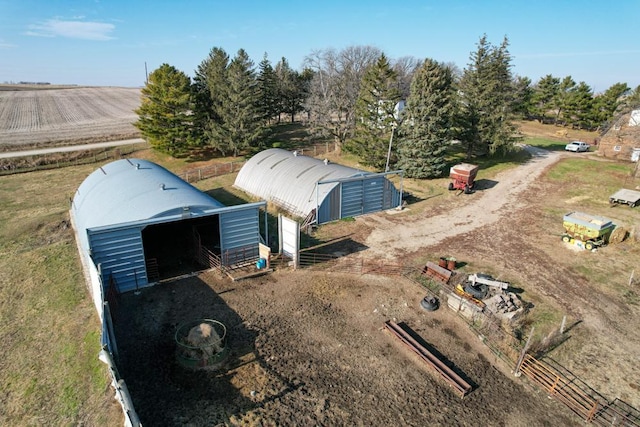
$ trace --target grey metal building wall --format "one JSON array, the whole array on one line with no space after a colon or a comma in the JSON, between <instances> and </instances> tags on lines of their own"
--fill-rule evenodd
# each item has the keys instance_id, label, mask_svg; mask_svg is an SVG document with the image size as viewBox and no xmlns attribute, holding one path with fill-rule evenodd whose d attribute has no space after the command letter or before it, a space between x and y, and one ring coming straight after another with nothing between
<instances>
[{"instance_id":1,"label":"grey metal building wall","mask_svg":"<svg viewBox=\"0 0 640 427\"><path fill-rule=\"evenodd\" d=\"M148 279L141 231L143 227L130 227L128 228L110 228L87 231L92 258L99 271L103 284L108 287L112 277L117 286L117 292L124 292L148 285Z\"/></svg>"},{"instance_id":2,"label":"grey metal building wall","mask_svg":"<svg viewBox=\"0 0 640 427\"><path fill-rule=\"evenodd\" d=\"M230 250L250 246L257 246L259 242L259 212L257 207L249 209L240 209L225 213L220 215L220 225L221 247L225 250Z\"/></svg>"},{"instance_id":3,"label":"grey metal building wall","mask_svg":"<svg viewBox=\"0 0 640 427\"><path fill-rule=\"evenodd\" d=\"M318 208L318 223L320 224L344 218L362 215L396 207L401 204L401 192L396 189L392 182L387 179L385 174L371 174L362 176L338 180L325 183L321 182L317 185L337 184L323 201Z\"/></svg>"}]
</instances>

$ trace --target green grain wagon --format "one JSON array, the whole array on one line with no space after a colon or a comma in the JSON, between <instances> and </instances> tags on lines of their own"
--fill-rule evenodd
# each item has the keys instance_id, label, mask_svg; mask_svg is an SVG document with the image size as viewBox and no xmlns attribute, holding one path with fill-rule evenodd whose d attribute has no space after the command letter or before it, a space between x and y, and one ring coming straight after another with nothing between
<instances>
[{"instance_id":1,"label":"green grain wagon","mask_svg":"<svg viewBox=\"0 0 640 427\"><path fill-rule=\"evenodd\" d=\"M590 250L606 244L616 225L609 219L602 217L579 212L572 212L564 215L563 220L564 233L561 238L565 242L570 242L573 240L583 241L585 249Z\"/></svg>"}]
</instances>

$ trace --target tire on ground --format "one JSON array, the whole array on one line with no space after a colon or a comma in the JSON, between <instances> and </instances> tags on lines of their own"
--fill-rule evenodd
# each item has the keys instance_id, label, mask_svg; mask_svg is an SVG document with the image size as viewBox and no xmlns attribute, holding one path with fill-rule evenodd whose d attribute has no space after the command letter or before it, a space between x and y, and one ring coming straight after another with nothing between
<instances>
[{"instance_id":1,"label":"tire on ground","mask_svg":"<svg viewBox=\"0 0 640 427\"><path fill-rule=\"evenodd\" d=\"M477 299L481 299L485 297L487 295L488 287L486 284L479 284L475 286L474 286L469 282L465 282L464 287L464 291L472 296Z\"/></svg>"},{"instance_id":2,"label":"tire on ground","mask_svg":"<svg viewBox=\"0 0 640 427\"><path fill-rule=\"evenodd\" d=\"M430 297L428 296L422 299L420 304L422 308L428 311L434 311L438 309L439 307L439 302L438 298L434 297Z\"/></svg>"}]
</instances>

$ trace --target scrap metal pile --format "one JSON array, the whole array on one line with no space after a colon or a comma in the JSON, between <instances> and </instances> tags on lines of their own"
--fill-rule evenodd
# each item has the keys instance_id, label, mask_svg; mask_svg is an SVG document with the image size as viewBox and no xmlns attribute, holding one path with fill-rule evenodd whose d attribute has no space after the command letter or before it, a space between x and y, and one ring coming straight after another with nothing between
<instances>
[{"instance_id":1,"label":"scrap metal pile","mask_svg":"<svg viewBox=\"0 0 640 427\"><path fill-rule=\"evenodd\" d=\"M428 261L421 273L439 282L452 286L452 291L447 294L447 303L449 307L467 317L473 318L476 314L486 311L504 319L512 319L524 311L524 305L518 296L507 282L498 281L489 275L480 273L476 273L465 276L459 276L453 271Z\"/></svg>"}]
</instances>

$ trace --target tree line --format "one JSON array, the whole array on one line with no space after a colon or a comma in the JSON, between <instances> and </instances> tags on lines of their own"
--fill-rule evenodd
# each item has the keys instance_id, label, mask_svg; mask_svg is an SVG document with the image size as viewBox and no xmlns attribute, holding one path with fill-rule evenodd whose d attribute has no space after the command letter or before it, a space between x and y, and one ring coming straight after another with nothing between
<instances>
[{"instance_id":1,"label":"tree line","mask_svg":"<svg viewBox=\"0 0 640 427\"><path fill-rule=\"evenodd\" d=\"M428 58L421 60L405 56L392 63L380 49L369 46L351 46L342 50L328 49L314 51L305 58L301 72L292 69L284 57L273 67L266 54L257 66L241 48L232 59L221 47L215 47L196 69L194 79L169 64L163 64L151 73L144 87L136 125L155 149L176 156L184 156L197 149L208 148L224 156L246 154L264 149L271 133L277 123L303 118L310 135L334 139L337 149L356 154L362 163L377 169L401 168L409 178L429 178L442 176L446 169L446 150L453 140L460 143L469 159L482 154L499 154L511 151L520 140L514 120L525 119L590 130L606 129L618 113L640 105L640 87L631 90L625 83L617 83L598 95L584 82L577 83L569 76L562 78L547 75L534 84L530 79L513 74L508 38L494 46L483 34L464 69Z\"/></svg>"}]
</instances>

